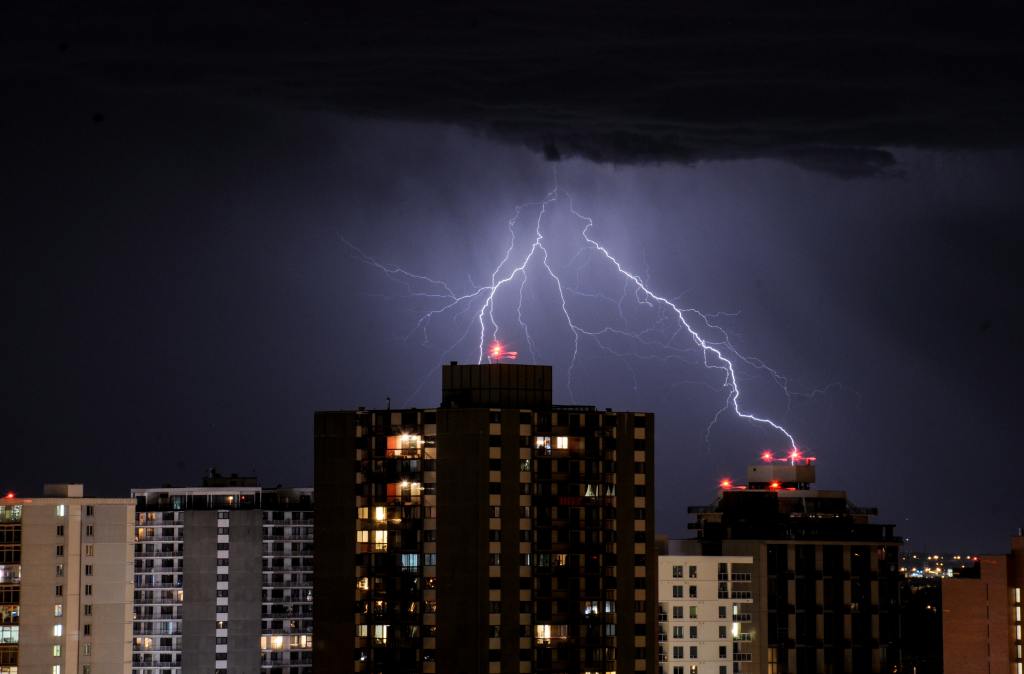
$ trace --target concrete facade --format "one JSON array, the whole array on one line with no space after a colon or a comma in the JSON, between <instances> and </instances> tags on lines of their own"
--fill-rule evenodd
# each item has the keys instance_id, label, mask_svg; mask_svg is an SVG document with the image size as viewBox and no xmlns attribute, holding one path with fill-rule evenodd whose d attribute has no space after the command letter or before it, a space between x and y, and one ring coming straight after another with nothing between
<instances>
[{"instance_id":1,"label":"concrete facade","mask_svg":"<svg viewBox=\"0 0 1024 674\"><path fill-rule=\"evenodd\" d=\"M751 628L751 615L754 603L752 588L753 557L739 556L698 556L675 554L659 554L658 587L658 644L660 671L664 674L724 674L753 672L751 661L737 657L751 654L750 642L756 634Z\"/></svg>"},{"instance_id":2,"label":"concrete facade","mask_svg":"<svg viewBox=\"0 0 1024 674\"><path fill-rule=\"evenodd\" d=\"M304 674L310 672L312 639L312 496L310 489L261 489L251 478L223 478L217 476L206 479L203 487L143 489L132 490L139 508L136 531L136 611L133 674Z\"/></svg>"},{"instance_id":3,"label":"concrete facade","mask_svg":"<svg viewBox=\"0 0 1024 674\"><path fill-rule=\"evenodd\" d=\"M0 500L0 596L3 609L0 613L0 668L16 666L18 674L128 674L131 660L131 525L135 514L132 500L84 498L81 485L47 485L42 498L7 498Z\"/></svg>"}]
</instances>

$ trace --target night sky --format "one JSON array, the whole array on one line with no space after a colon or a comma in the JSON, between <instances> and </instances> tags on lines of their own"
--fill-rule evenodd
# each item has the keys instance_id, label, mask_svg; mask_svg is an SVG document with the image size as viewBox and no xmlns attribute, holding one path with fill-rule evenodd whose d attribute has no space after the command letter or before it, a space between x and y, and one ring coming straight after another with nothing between
<instances>
[{"instance_id":1,"label":"night sky","mask_svg":"<svg viewBox=\"0 0 1024 674\"><path fill-rule=\"evenodd\" d=\"M745 409L783 423L818 461L819 486L846 489L857 505L874 505L917 550L1000 551L1023 520L1021 407L1024 180L1024 56L1021 11L1007 4L960 14L952 5L882 12L883 6L835 11L726 9L666 12L656 5L566 4L555 14L507 6L481 17L456 8L390 16L372 5L221 7L129 3L50 12L42 5L3 10L0 251L5 297L0 412L6 456L0 486L29 496L45 482L82 481L91 494L124 495L130 487L197 483L207 469L256 474L264 484L311 484L313 410L438 404L440 362L477 360L476 332L461 341L475 311L434 321L426 334L415 331L424 285L402 283L359 259L346 240L382 263L446 281L459 293L487 282L508 241L507 221L519 204L541 200L557 181L594 225L592 234L659 294L717 317L738 350L771 366L788 379L790 399L760 370L741 368ZM702 368L693 351L638 346L621 358L582 340L571 390L567 381L572 339L549 283L537 273L524 290L524 308L541 361L555 367L556 401L656 412L657 529L685 537L686 506L711 501L720 477L738 478L763 448L786 449L780 434L724 414L705 441L705 428L725 398L718 373ZM553 264L582 291L618 298L623 286L606 267L577 257L580 224L562 197L544 221ZM619 320L612 302L575 293L568 306L592 329ZM513 327L514 291L497 305L506 340L529 362L526 338ZM630 329L656 328L657 314L629 307Z\"/></svg>"}]
</instances>

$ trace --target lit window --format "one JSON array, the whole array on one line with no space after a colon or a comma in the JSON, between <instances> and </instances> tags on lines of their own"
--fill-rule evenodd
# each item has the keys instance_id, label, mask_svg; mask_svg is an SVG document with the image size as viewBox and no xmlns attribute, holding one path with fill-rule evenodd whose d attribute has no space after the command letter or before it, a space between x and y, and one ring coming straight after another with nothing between
<instances>
[{"instance_id":1,"label":"lit window","mask_svg":"<svg viewBox=\"0 0 1024 674\"><path fill-rule=\"evenodd\" d=\"M64 517L66 512L66 508L64 504L56 505L56 516L60 517Z\"/></svg>"},{"instance_id":2,"label":"lit window","mask_svg":"<svg viewBox=\"0 0 1024 674\"><path fill-rule=\"evenodd\" d=\"M539 644L549 644L553 641L558 640L564 640L568 638L568 625L557 625L539 624L535 626L535 641Z\"/></svg>"},{"instance_id":3,"label":"lit window","mask_svg":"<svg viewBox=\"0 0 1024 674\"><path fill-rule=\"evenodd\" d=\"M422 436L413 434L402 434L397 436L389 436L387 439L387 457L416 457L423 445Z\"/></svg>"},{"instance_id":4,"label":"lit window","mask_svg":"<svg viewBox=\"0 0 1024 674\"><path fill-rule=\"evenodd\" d=\"M53 665L51 669L51 674L61 674L61 666L59 665Z\"/></svg>"},{"instance_id":5,"label":"lit window","mask_svg":"<svg viewBox=\"0 0 1024 674\"><path fill-rule=\"evenodd\" d=\"M376 506L374 509L374 519L379 522L385 521L387 518L387 514L386 507L382 506Z\"/></svg>"},{"instance_id":6,"label":"lit window","mask_svg":"<svg viewBox=\"0 0 1024 674\"><path fill-rule=\"evenodd\" d=\"M369 578L364 576L357 580L356 585L357 589L365 591L369 591Z\"/></svg>"},{"instance_id":7,"label":"lit window","mask_svg":"<svg viewBox=\"0 0 1024 674\"><path fill-rule=\"evenodd\" d=\"M57 645L53 645L52 652L54 657L60 657L61 655L61 645L59 644L55 644Z\"/></svg>"},{"instance_id":8,"label":"lit window","mask_svg":"<svg viewBox=\"0 0 1024 674\"><path fill-rule=\"evenodd\" d=\"M557 436L556 439L556 449L563 450L567 450L569 447L569 438L565 436Z\"/></svg>"},{"instance_id":9,"label":"lit window","mask_svg":"<svg viewBox=\"0 0 1024 674\"><path fill-rule=\"evenodd\" d=\"M356 543L369 543L369 530L356 530Z\"/></svg>"},{"instance_id":10,"label":"lit window","mask_svg":"<svg viewBox=\"0 0 1024 674\"><path fill-rule=\"evenodd\" d=\"M550 451L551 449L551 438L548 436L537 436L535 439L535 448Z\"/></svg>"},{"instance_id":11,"label":"lit window","mask_svg":"<svg viewBox=\"0 0 1024 674\"><path fill-rule=\"evenodd\" d=\"M356 637L368 637L368 625L364 624L360 624L356 626Z\"/></svg>"},{"instance_id":12,"label":"lit window","mask_svg":"<svg viewBox=\"0 0 1024 674\"><path fill-rule=\"evenodd\" d=\"M373 625L373 636L377 644L383 645L387 643L388 633L388 625Z\"/></svg>"},{"instance_id":13,"label":"lit window","mask_svg":"<svg viewBox=\"0 0 1024 674\"><path fill-rule=\"evenodd\" d=\"M374 534L374 551L387 551L388 545L387 530L377 530L373 532Z\"/></svg>"},{"instance_id":14,"label":"lit window","mask_svg":"<svg viewBox=\"0 0 1024 674\"><path fill-rule=\"evenodd\" d=\"M61 617L63 614L63 604L55 604L54 607L54 611L53 615L56 617Z\"/></svg>"},{"instance_id":15,"label":"lit window","mask_svg":"<svg viewBox=\"0 0 1024 674\"><path fill-rule=\"evenodd\" d=\"M369 516L368 511L368 507L363 506L357 508L357 518L362 519L367 519Z\"/></svg>"},{"instance_id":16,"label":"lit window","mask_svg":"<svg viewBox=\"0 0 1024 674\"><path fill-rule=\"evenodd\" d=\"M55 624L53 627L53 636L57 637L61 637L63 634L63 628L62 624Z\"/></svg>"}]
</instances>

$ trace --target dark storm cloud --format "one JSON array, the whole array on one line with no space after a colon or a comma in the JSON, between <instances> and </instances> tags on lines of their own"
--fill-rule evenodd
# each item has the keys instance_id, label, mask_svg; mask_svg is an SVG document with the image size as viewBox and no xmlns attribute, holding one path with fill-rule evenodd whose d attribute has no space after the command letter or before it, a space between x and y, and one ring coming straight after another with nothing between
<instances>
[{"instance_id":1,"label":"dark storm cloud","mask_svg":"<svg viewBox=\"0 0 1024 674\"><path fill-rule=\"evenodd\" d=\"M336 7L328 3L233 3L87 3L50 14L31 3L3 11L31 13L6 20L8 54L1 72L7 85L33 85L40 79L65 78L201 98L236 98L314 108L368 117L451 122L534 149L550 159L579 156L598 161L624 163L770 157L843 176L873 175L894 168L893 147L1005 147L1022 142L1019 120L1024 112L1024 31L1019 7L972 7L969 14L941 2L893 7L888 3L826 10L813 4L771 10L675 3L563 2L536 9L510 3L494 5L485 13L424 3L410 10L383 3Z\"/></svg>"}]
</instances>

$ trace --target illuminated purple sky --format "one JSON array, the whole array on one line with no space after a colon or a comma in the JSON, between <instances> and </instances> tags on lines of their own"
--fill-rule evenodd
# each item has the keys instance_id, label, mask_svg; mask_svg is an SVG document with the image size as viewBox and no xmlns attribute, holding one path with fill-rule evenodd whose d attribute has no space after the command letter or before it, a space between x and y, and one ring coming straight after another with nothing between
<instances>
[{"instance_id":1,"label":"illuminated purple sky","mask_svg":"<svg viewBox=\"0 0 1024 674\"><path fill-rule=\"evenodd\" d=\"M799 150L792 135L767 149L750 146L749 123L741 145L716 145L710 132L689 155L674 150L658 164L634 142L618 144L596 132L565 136L535 122L481 126L446 108L395 116L385 95L320 111L256 98L214 96L152 76L147 92L105 82L42 77L19 88L20 105L4 110L4 192L0 215L8 231L1 259L10 298L1 369L7 373L2 417L9 451L0 486L34 494L44 481L83 481L92 493L123 494L132 486L196 482L207 467L258 474L265 483L311 484L313 409L438 403L440 360L476 361L475 337L445 355L467 323L436 324L428 347L407 336L417 317L404 288L349 255L341 236L379 259L462 286L485 281L504 250L507 220L517 203L539 200L551 188L555 153L560 183L595 222L594 233L659 293L706 312L736 313L723 319L738 347L778 369L798 392L840 383L822 394L787 401L765 378L741 378L749 410L782 421L818 459L821 486L847 489L859 505L876 505L916 549L999 550L1024 517L1015 477L1020 474L1021 274L1024 163L1020 151L960 130L951 146L923 141L856 144L851 139L879 125L846 123L834 149ZM721 476L739 477L763 447L782 448L779 435L724 417L705 444L704 429L724 398L713 377L694 364L613 357L584 342L575 390L579 403L657 412L658 530L685 536L685 507L709 501ZM555 366L556 399L567 403L568 334L556 320L558 308L538 284L526 299L544 361ZM556 207L550 223L553 248L565 252L577 223ZM544 107L530 87L532 117L565 113L564 99ZM599 305L580 301L577 314L590 325L608 319ZM887 105L848 116L865 121ZM615 155L617 164L590 161ZM595 270L590 283L608 282Z\"/></svg>"}]
</instances>

